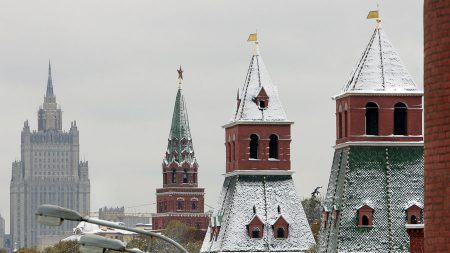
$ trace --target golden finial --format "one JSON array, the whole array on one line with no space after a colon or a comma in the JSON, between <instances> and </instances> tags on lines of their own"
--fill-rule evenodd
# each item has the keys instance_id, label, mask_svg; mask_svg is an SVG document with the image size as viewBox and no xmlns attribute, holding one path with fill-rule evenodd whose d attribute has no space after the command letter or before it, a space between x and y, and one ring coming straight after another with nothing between
<instances>
[{"instance_id":1,"label":"golden finial","mask_svg":"<svg viewBox=\"0 0 450 253\"><path fill-rule=\"evenodd\" d=\"M259 55L259 43L257 37L257 31L254 33L250 34L247 41L250 42L254 42L255 44L254 48L253 49L253 55Z\"/></svg>"},{"instance_id":2,"label":"golden finial","mask_svg":"<svg viewBox=\"0 0 450 253\"><path fill-rule=\"evenodd\" d=\"M367 19L376 19L377 24L376 28L379 29L381 28L381 19L379 13L379 6L377 3L377 10L371 11L369 11L369 13L367 17Z\"/></svg>"}]
</instances>

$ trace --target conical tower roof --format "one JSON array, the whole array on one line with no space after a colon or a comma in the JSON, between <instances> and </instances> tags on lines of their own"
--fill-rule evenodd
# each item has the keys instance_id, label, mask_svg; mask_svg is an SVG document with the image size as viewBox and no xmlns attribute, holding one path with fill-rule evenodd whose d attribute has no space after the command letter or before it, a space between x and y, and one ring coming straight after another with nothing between
<instances>
[{"instance_id":1,"label":"conical tower roof","mask_svg":"<svg viewBox=\"0 0 450 253\"><path fill-rule=\"evenodd\" d=\"M188 115L184 97L181 86L180 85L177 92L171 126L168 145L166 155L164 161L167 165L172 162L176 162L180 164L187 162L192 165L195 161L194 151L192 141L189 125Z\"/></svg>"},{"instance_id":2,"label":"conical tower roof","mask_svg":"<svg viewBox=\"0 0 450 253\"><path fill-rule=\"evenodd\" d=\"M46 97L54 97L53 86L52 77L51 68L51 64L49 60L48 73L48 79L46 93Z\"/></svg>"},{"instance_id":3,"label":"conical tower roof","mask_svg":"<svg viewBox=\"0 0 450 253\"><path fill-rule=\"evenodd\" d=\"M411 76L401 60L399 55L391 43L383 29L378 26L374 31L366 48L363 53L361 58L352 72L349 81L343 88L340 94L335 97L340 97L349 94L403 94L423 94L417 88Z\"/></svg>"},{"instance_id":4,"label":"conical tower roof","mask_svg":"<svg viewBox=\"0 0 450 253\"><path fill-rule=\"evenodd\" d=\"M252 57L243 87L238 90L238 99L239 103L234 111L231 119L231 123L236 122L242 122L265 121L271 122L278 121L288 121L282 105L280 101L277 88L273 83L268 72L258 49L258 44L256 44L255 52ZM255 98L264 91L268 98L268 106L262 110L257 103Z\"/></svg>"}]
</instances>

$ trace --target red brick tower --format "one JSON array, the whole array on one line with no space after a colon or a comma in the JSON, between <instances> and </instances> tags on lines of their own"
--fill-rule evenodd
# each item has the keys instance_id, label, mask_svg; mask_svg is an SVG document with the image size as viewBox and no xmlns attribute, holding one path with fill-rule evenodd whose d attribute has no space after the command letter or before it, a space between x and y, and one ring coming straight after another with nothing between
<instances>
[{"instance_id":1,"label":"red brick tower","mask_svg":"<svg viewBox=\"0 0 450 253\"><path fill-rule=\"evenodd\" d=\"M408 249L416 250L422 228L423 190L423 147L422 124L422 92L416 86L381 25L379 18L370 40L343 90L334 98L336 102L336 144L327 192L324 203L324 218L321 225L320 240L320 252L409 252Z\"/></svg>"},{"instance_id":2,"label":"red brick tower","mask_svg":"<svg viewBox=\"0 0 450 253\"><path fill-rule=\"evenodd\" d=\"M179 86L176 98L170 133L168 141L168 145L162 166L163 178L163 188L158 188L156 192L157 202L157 213L152 215L152 224L154 230L160 230L165 229L169 221L178 220L190 226L203 230L207 228L208 222L208 217L204 212L204 188L198 188L198 166L195 155L189 125L188 116L181 85L182 77L182 71L180 66L179 73Z\"/></svg>"},{"instance_id":3,"label":"red brick tower","mask_svg":"<svg viewBox=\"0 0 450 253\"><path fill-rule=\"evenodd\" d=\"M200 252L303 252L310 248L315 243L304 212L296 192L292 177L293 172L290 167L290 147L291 137L290 130L292 122L288 120L279 99L277 87L273 83L264 64L258 49L256 34L252 34L248 40L256 42L254 51L243 87L238 90L237 104L230 122L224 126L225 130L226 160L226 173L221 194L213 215Z\"/></svg>"},{"instance_id":4,"label":"red brick tower","mask_svg":"<svg viewBox=\"0 0 450 253\"><path fill-rule=\"evenodd\" d=\"M450 94L450 32L450 1L440 0L425 0L424 13L424 43L425 57L424 61L425 119L425 242L425 252L450 252L450 220L448 216L450 208L450 110L449 102Z\"/></svg>"}]
</instances>

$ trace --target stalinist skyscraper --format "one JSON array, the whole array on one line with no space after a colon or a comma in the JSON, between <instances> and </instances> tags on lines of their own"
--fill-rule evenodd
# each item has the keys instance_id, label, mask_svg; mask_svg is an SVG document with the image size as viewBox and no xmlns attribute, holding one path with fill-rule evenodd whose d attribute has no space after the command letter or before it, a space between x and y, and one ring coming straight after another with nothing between
<instances>
[{"instance_id":1,"label":"stalinist skyscraper","mask_svg":"<svg viewBox=\"0 0 450 253\"><path fill-rule=\"evenodd\" d=\"M25 121L21 136L21 160L12 162L12 176L10 188L10 215L11 231L13 242L17 248L36 246L40 248L56 242L66 234L71 233L74 226L73 222L66 222L60 227L49 227L38 224L35 215L38 206L42 204L54 204L76 210L83 214L89 213L90 201L90 183L88 175L88 163L79 160L79 133L75 120L72 124L68 132L62 130L62 112L56 101L52 82L51 67L49 63L48 82L44 102L38 112L38 130L31 131L28 121Z\"/></svg>"}]
</instances>

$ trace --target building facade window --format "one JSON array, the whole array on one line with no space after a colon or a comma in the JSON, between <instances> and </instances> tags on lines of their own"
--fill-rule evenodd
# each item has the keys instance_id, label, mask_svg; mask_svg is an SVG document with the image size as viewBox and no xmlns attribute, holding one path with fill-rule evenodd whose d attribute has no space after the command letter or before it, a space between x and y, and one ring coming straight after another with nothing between
<instances>
[{"instance_id":1,"label":"building facade window","mask_svg":"<svg viewBox=\"0 0 450 253\"><path fill-rule=\"evenodd\" d=\"M177 181L177 173L175 169L173 169L172 172L172 183L176 183Z\"/></svg>"},{"instance_id":2,"label":"building facade window","mask_svg":"<svg viewBox=\"0 0 450 253\"><path fill-rule=\"evenodd\" d=\"M250 137L250 159L258 159L258 152L259 138L256 134L252 134Z\"/></svg>"},{"instance_id":3,"label":"building facade window","mask_svg":"<svg viewBox=\"0 0 450 253\"><path fill-rule=\"evenodd\" d=\"M188 174L187 169L184 169L183 176L183 183L188 183Z\"/></svg>"},{"instance_id":4,"label":"building facade window","mask_svg":"<svg viewBox=\"0 0 450 253\"><path fill-rule=\"evenodd\" d=\"M369 102L366 106L366 111L365 115L366 121L366 135L378 135L378 105L373 102Z\"/></svg>"},{"instance_id":5,"label":"building facade window","mask_svg":"<svg viewBox=\"0 0 450 253\"><path fill-rule=\"evenodd\" d=\"M177 199L177 211L184 211L184 199Z\"/></svg>"},{"instance_id":6,"label":"building facade window","mask_svg":"<svg viewBox=\"0 0 450 253\"><path fill-rule=\"evenodd\" d=\"M394 135L407 135L407 106L403 103L400 102L394 105Z\"/></svg>"},{"instance_id":7,"label":"building facade window","mask_svg":"<svg viewBox=\"0 0 450 253\"><path fill-rule=\"evenodd\" d=\"M278 159L279 155L278 157L278 136L274 134L272 134L271 136L270 134L269 147L269 158L274 159Z\"/></svg>"}]
</instances>

